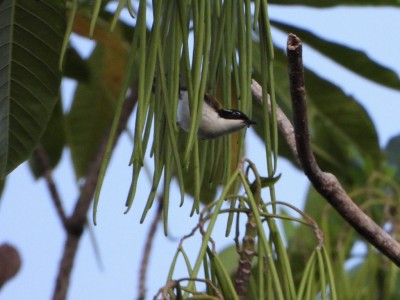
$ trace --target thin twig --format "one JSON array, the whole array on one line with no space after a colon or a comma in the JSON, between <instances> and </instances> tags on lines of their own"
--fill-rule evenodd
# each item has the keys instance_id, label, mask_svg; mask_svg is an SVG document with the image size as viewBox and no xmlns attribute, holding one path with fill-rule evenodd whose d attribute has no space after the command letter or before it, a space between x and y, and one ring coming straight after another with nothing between
<instances>
[{"instance_id":1,"label":"thin twig","mask_svg":"<svg viewBox=\"0 0 400 300\"><path fill-rule=\"evenodd\" d=\"M146 277L151 250L158 224L158 223L162 216L163 206L163 200L161 196L158 200L158 206L157 211L152 222L147 238L143 253L143 256L141 262L139 281L139 293L138 300L144 300L146 297Z\"/></svg>"},{"instance_id":2,"label":"thin twig","mask_svg":"<svg viewBox=\"0 0 400 300\"><path fill-rule=\"evenodd\" d=\"M67 220L60 196L56 185L53 179L51 165L49 157L45 149L42 145L38 145L33 152L33 158L38 166L41 173L46 181L49 192L57 213L64 227L66 227Z\"/></svg>"},{"instance_id":3,"label":"thin twig","mask_svg":"<svg viewBox=\"0 0 400 300\"><path fill-rule=\"evenodd\" d=\"M66 299L71 273L76 255L81 235L82 235L86 222L86 216L92 200L97 183L102 160L104 156L109 136L108 131L104 136L96 155L95 156L89 167L85 182L82 188L74 210L72 216L66 220L67 239L64 248L63 256L61 260L55 288L53 296L53 300L62 300ZM132 89L131 93L125 100L123 109L120 118L117 131L115 137L114 148L117 141L125 127L137 100L137 89Z\"/></svg>"},{"instance_id":4,"label":"thin twig","mask_svg":"<svg viewBox=\"0 0 400 300\"><path fill-rule=\"evenodd\" d=\"M168 281L166 285L164 287L160 288L158 292L153 299L157 299L158 295L162 295L162 298L158 298L164 300L170 299L169 295L167 294L174 288L176 288L179 293L182 289L180 285L181 281L188 281L201 282L206 284L210 286L214 291L218 299L224 299L221 293L211 280L199 278L193 278L186 277L176 280L172 280ZM195 293L191 292L192 294L202 296L207 296L200 292L199 293ZM176 299L182 299L181 295L177 295ZM205 298L208 299L209 297Z\"/></svg>"},{"instance_id":5,"label":"thin twig","mask_svg":"<svg viewBox=\"0 0 400 300\"><path fill-rule=\"evenodd\" d=\"M296 36L290 33L287 44L287 50L289 71L290 89L292 101L293 115L296 143L300 162L304 172L315 188L342 216L356 231L398 266L400 266L400 244L379 226L357 206L347 194L337 179L333 174L322 172L317 163L312 151L308 129L307 110L305 93L304 70L302 60L302 41Z\"/></svg>"}]
</instances>

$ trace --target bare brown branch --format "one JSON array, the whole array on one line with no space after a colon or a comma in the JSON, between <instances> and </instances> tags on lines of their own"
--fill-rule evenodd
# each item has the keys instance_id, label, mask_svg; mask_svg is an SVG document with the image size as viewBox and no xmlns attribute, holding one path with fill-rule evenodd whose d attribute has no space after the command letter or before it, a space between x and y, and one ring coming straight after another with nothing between
<instances>
[{"instance_id":1,"label":"bare brown branch","mask_svg":"<svg viewBox=\"0 0 400 300\"><path fill-rule=\"evenodd\" d=\"M62 202L56 185L53 179L51 166L49 157L45 149L41 144L33 151L33 157L41 172L47 184L47 186L58 215L64 227L66 226L67 220L62 204Z\"/></svg>"},{"instance_id":2,"label":"bare brown branch","mask_svg":"<svg viewBox=\"0 0 400 300\"><path fill-rule=\"evenodd\" d=\"M357 206L347 194L337 179L333 174L322 172L317 163L312 151L309 135L305 92L304 71L302 60L302 42L296 35L290 34L288 40L287 49L291 97L292 99L293 117L294 123L296 144L300 162L304 172L315 188L339 213L356 231L398 266L400 266L400 244L379 226Z\"/></svg>"},{"instance_id":3,"label":"bare brown branch","mask_svg":"<svg viewBox=\"0 0 400 300\"><path fill-rule=\"evenodd\" d=\"M64 248L63 256L61 260L54 293L53 298L55 300L62 300L66 299L71 273L82 233L86 223L86 216L90 206L95 190L103 157L105 153L106 147L108 141L109 133L107 132L104 136L96 155L90 165L87 176L74 210L72 216L66 220L67 239ZM137 100L137 90L135 88L125 100L123 109L120 118L117 131L115 136L114 147L123 130L125 128L130 115Z\"/></svg>"},{"instance_id":4,"label":"bare brown branch","mask_svg":"<svg viewBox=\"0 0 400 300\"><path fill-rule=\"evenodd\" d=\"M290 121L279 107L280 106L276 106L276 110L277 120L278 127L290 149L294 157L299 164L300 165L297 152L295 137L294 133L294 129ZM253 79L251 85L251 89L255 100L261 105L263 105L263 97L262 88L258 82ZM270 98L268 94L268 110L271 114L271 107Z\"/></svg>"}]
</instances>

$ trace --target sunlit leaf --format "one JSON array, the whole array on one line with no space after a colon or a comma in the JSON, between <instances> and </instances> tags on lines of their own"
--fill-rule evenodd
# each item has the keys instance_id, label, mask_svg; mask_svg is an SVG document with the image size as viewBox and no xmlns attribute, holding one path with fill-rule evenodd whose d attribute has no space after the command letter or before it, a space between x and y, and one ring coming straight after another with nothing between
<instances>
[{"instance_id":1,"label":"sunlit leaf","mask_svg":"<svg viewBox=\"0 0 400 300\"><path fill-rule=\"evenodd\" d=\"M65 15L65 1L60 0L54 1L6 0L0 2L0 131L0 179L14 169L27 158L39 140L44 131L57 101L61 77L61 73L58 67L60 52L66 26Z\"/></svg>"}]
</instances>

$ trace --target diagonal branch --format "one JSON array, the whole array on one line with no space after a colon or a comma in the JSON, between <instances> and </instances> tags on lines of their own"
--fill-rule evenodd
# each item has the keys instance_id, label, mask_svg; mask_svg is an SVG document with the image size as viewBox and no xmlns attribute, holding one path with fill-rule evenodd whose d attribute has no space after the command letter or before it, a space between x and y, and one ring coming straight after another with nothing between
<instances>
[{"instance_id":1,"label":"diagonal branch","mask_svg":"<svg viewBox=\"0 0 400 300\"><path fill-rule=\"evenodd\" d=\"M321 171L312 152L308 128L307 107L305 94L304 71L302 60L302 42L296 35L290 34L288 38L287 47L290 87L292 102L296 144L300 163L305 173L315 188L339 213L356 231L398 266L400 266L400 244L379 226L357 206L347 194L335 176L332 174Z\"/></svg>"},{"instance_id":2,"label":"diagonal branch","mask_svg":"<svg viewBox=\"0 0 400 300\"><path fill-rule=\"evenodd\" d=\"M290 121L278 105L276 105L277 124L280 131L282 135L289 147L294 157L300 166L300 162L298 156L294 131L294 129ZM261 86L256 80L252 79L251 88L254 98L262 107L263 103L263 92ZM268 96L268 101L267 105L268 107L268 111L271 115L271 104L269 94Z\"/></svg>"},{"instance_id":3,"label":"diagonal branch","mask_svg":"<svg viewBox=\"0 0 400 300\"><path fill-rule=\"evenodd\" d=\"M87 176L74 210L72 216L66 220L67 239L64 248L63 256L61 260L56 282L53 298L55 300L62 300L66 299L67 292L70 278L80 239L86 224L86 216L92 201L98 178L101 165L105 152L109 136L109 131L104 135L103 139L95 156L89 167ZM125 129L127 122L133 110L133 108L137 100L137 89L132 88L130 95L125 100L123 109L120 118L117 131L115 136L114 147L123 130Z\"/></svg>"},{"instance_id":4,"label":"diagonal branch","mask_svg":"<svg viewBox=\"0 0 400 300\"><path fill-rule=\"evenodd\" d=\"M57 186L54 181L52 174L52 169L49 157L43 145L38 145L32 154L36 164L37 164L45 180L54 205L57 213L64 227L66 227L67 220L62 203L61 198L58 191Z\"/></svg>"},{"instance_id":5,"label":"diagonal branch","mask_svg":"<svg viewBox=\"0 0 400 300\"><path fill-rule=\"evenodd\" d=\"M288 119L281 110L277 111L278 127L285 139L292 153L317 191L323 196L356 231L398 266L400 266L400 244L381 228L354 203L333 174L322 172L319 167L312 152L309 136L306 103L304 77L302 58L301 39L290 33L288 41L288 55L289 73L293 110L294 128ZM254 79L251 85L252 93L255 99L262 104L262 88ZM270 103L267 103L270 111Z\"/></svg>"}]
</instances>

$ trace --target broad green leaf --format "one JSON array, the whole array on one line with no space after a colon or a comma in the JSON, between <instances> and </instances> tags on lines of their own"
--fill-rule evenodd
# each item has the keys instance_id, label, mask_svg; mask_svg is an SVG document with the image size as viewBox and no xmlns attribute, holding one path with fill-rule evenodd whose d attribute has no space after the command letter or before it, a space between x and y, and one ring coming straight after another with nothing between
<instances>
[{"instance_id":1,"label":"broad green leaf","mask_svg":"<svg viewBox=\"0 0 400 300\"><path fill-rule=\"evenodd\" d=\"M342 6L340 5L347 6L400 6L400 2L393 0L273 0L268 2L270 4L287 5L297 5L317 7L321 8L323 7Z\"/></svg>"},{"instance_id":2,"label":"broad green leaf","mask_svg":"<svg viewBox=\"0 0 400 300\"><path fill-rule=\"evenodd\" d=\"M49 121L46 129L43 135L40 140L40 143L46 152L48 156L51 168L55 168L61 158L65 143L65 138L64 119L61 100L58 101ZM32 157L30 157L29 161L31 170L35 177L37 178L43 175L42 172Z\"/></svg>"},{"instance_id":3,"label":"broad green leaf","mask_svg":"<svg viewBox=\"0 0 400 300\"><path fill-rule=\"evenodd\" d=\"M127 50L123 43L118 43L118 38L115 34L114 41L109 41L107 45L102 44L98 44L87 62L90 69L90 77L89 82L81 82L78 86L74 96L74 100L69 114L67 117L67 137L68 143L71 149L71 153L77 178L83 177L87 174L88 167L94 156L97 152L99 146L106 132L110 127L114 116L116 101L119 95L125 69L127 56Z\"/></svg>"},{"instance_id":4,"label":"broad green leaf","mask_svg":"<svg viewBox=\"0 0 400 300\"><path fill-rule=\"evenodd\" d=\"M70 78L74 79L78 81L83 81L88 82L89 80L90 74L89 68L87 64L87 61L81 57L74 47L71 46L67 48L65 58L64 70L63 75Z\"/></svg>"},{"instance_id":5,"label":"broad green leaf","mask_svg":"<svg viewBox=\"0 0 400 300\"><path fill-rule=\"evenodd\" d=\"M382 160L378 137L375 126L364 108L351 96L346 95L339 87L320 77L310 70L305 70L306 89L309 100L310 111L309 111L311 135L315 129L315 135L313 141L316 145L330 155L335 155L339 146L344 152L347 163L361 163L361 168L367 167L370 163L374 169L379 166ZM325 143L331 137L336 139L336 144L332 141ZM349 171L347 167L346 170L340 170L345 173Z\"/></svg>"},{"instance_id":6,"label":"broad green leaf","mask_svg":"<svg viewBox=\"0 0 400 300\"><path fill-rule=\"evenodd\" d=\"M399 177L400 173L400 134L396 136L391 138L388 143L385 149L387 156L388 161L391 166L395 167L396 171L396 173Z\"/></svg>"},{"instance_id":7,"label":"broad green leaf","mask_svg":"<svg viewBox=\"0 0 400 300\"><path fill-rule=\"evenodd\" d=\"M61 77L61 73L58 67L60 53L66 25L65 14L65 0L45 1L17 0L2 0L0 4L0 136L0 178L3 178L21 163L26 160L43 133L57 101Z\"/></svg>"},{"instance_id":8,"label":"broad green leaf","mask_svg":"<svg viewBox=\"0 0 400 300\"><path fill-rule=\"evenodd\" d=\"M294 26L276 21L271 21L271 25L287 33L294 33L300 37L302 41L324 55L356 74L384 86L399 90L400 88L400 79L396 73L392 70L379 64L371 59L364 51L348 47L339 43L333 42L316 35L310 31Z\"/></svg>"},{"instance_id":9,"label":"broad green leaf","mask_svg":"<svg viewBox=\"0 0 400 300\"><path fill-rule=\"evenodd\" d=\"M237 249L235 245L231 245L223 249L219 254L220 259L225 268L229 274L233 275L237 270L239 261L239 255Z\"/></svg>"}]
</instances>

